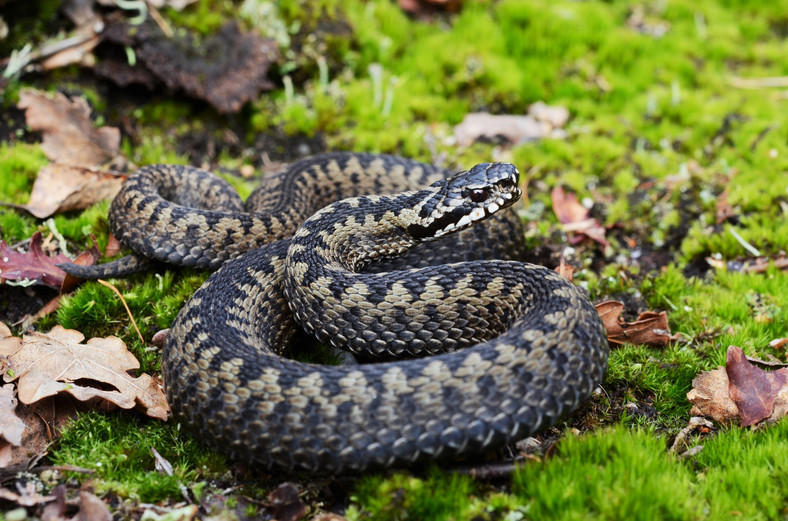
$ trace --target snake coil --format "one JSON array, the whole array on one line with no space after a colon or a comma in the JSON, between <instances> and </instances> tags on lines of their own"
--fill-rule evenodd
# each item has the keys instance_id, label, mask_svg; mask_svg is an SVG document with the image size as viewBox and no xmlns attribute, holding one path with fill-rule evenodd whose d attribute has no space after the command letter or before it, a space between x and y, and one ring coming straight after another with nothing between
<instances>
[{"instance_id":1,"label":"snake coil","mask_svg":"<svg viewBox=\"0 0 788 521\"><path fill-rule=\"evenodd\" d=\"M113 232L142 256L199 267L219 268L186 304L171 327L163 353L162 372L171 408L203 441L229 455L277 468L346 472L477 453L535 433L575 409L601 381L607 366L608 346L598 313L581 291L553 271L536 265L504 260L456 262L434 266L423 266L424 257L467 258L468 245L478 246L471 256L499 248L489 230L517 229L506 209L520 196L517 171L511 164L482 164L446 179L435 168L391 156L335 154L305 160L266 182L251 199L264 213L239 213L233 201L227 211L191 210L165 200L187 200L196 207L211 207L204 194L223 191L219 182L191 170L173 181L173 167L149 167L128 182L112 206ZM368 355L409 359L352 366L325 366L297 362L279 356L298 325L328 343ZM145 261L127 260L97 270L111 273L145 266ZM311 205L320 208L334 200L295 230L289 223L304 219L296 213ZM366 266L388 269L401 267L393 257L404 254L409 269L376 273L358 272ZM429 242L445 235L459 237L460 248L449 241ZM409 191L393 195L363 195L404 189ZM436 355L425 359L407 358L424 352ZM284 192L290 207L275 201Z\"/></svg>"}]
</instances>

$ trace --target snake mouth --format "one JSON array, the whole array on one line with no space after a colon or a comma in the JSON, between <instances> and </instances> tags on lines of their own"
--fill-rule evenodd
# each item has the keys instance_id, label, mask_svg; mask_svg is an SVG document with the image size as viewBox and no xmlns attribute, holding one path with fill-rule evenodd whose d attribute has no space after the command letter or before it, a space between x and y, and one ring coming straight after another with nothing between
<instances>
[{"instance_id":1,"label":"snake mouth","mask_svg":"<svg viewBox=\"0 0 788 521\"><path fill-rule=\"evenodd\" d=\"M451 215L442 216L449 222L433 233L436 238L464 229L479 221L483 220L492 215L501 209L510 206L520 196L519 189L517 189L518 194L512 193L502 193L493 201L489 202L484 206L479 206L472 209L469 213L462 216L458 219ZM439 225L440 218L434 222Z\"/></svg>"}]
</instances>

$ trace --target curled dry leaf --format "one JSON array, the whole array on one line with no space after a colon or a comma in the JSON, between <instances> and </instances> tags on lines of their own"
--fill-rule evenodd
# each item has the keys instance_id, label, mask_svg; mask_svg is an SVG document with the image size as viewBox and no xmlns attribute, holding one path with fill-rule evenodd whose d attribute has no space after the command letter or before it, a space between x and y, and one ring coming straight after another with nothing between
<instances>
[{"instance_id":1,"label":"curled dry leaf","mask_svg":"<svg viewBox=\"0 0 788 521\"><path fill-rule=\"evenodd\" d=\"M602 319L607 332L609 342L616 344L630 343L637 345L648 345L660 347L667 345L669 341L675 338L670 331L667 319L667 314L663 312L652 312L648 311L640 314L634 322L626 322L621 319L620 315L624 308L623 303L616 301L605 301L595 305L597 311Z\"/></svg>"},{"instance_id":2,"label":"curled dry leaf","mask_svg":"<svg viewBox=\"0 0 788 521\"><path fill-rule=\"evenodd\" d=\"M563 225L563 229L568 233L578 235L570 235L569 242L572 244L576 244L582 241L585 236L597 242L606 248L609 244L605 237L606 231L604 227L595 219L589 217L589 210L582 205L574 194L566 192L560 187L555 187L551 193L553 209L558 219Z\"/></svg>"},{"instance_id":3,"label":"curled dry leaf","mask_svg":"<svg viewBox=\"0 0 788 521\"><path fill-rule=\"evenodd\" d=\"M35 232L31 238L28 252L24 253L15 252L4 241L0 240L0 283L7 282L44 285L63 291L67 291L76 284L77 279L69 276L56 265L67 262L73 262L80 265L93 265L100 257L100 253L95 243L92 248L81 253L73 260L63 254L52 256L46 255L42 248L42 237L40 232Z\"/></svg>"},{"instance_id":4,"label":"curled dry leaf","mask_svg":"<svg viewBox=\"0 0 788 521\"><path fill-rule=\"evenodd\" d=\"M18 106L25 111L27 124L34 130L42 132L42 148L47 157L57 162L86 167L101 165L115 158L118 152L120 141L120 131L113 127L95 128L90 119L90 107L83 97L70 100L64 95L58 92L52 98L45 93L31 89L24 89L20 92Z\"/></svg>"},{"instance_id":5,"label":"curled dry leaf","mask_svg":"<svg viewBox=\"0 0 788 521\"><path fill-rule=\"evenodd\" d=\"M774 371L766 371L751 363L744 355L743 351L735 346L730 346L727 353L726 367L702 373L693 380L693 388L686 396L693 406L690 414L707 416L721 423L726 423L738 418L743 426L749 426L765 419L776 420L788 414L788 369L784 368Z\"/></svg>"},{"instance_id":6,"label":"curled dry leaf","mask_svg":"<svg viewBox=\"0 0 788 521\"><path fill-rule=\"evenodd\" d=\"M139 363L121 340L115 337L93 338L83 345L84 335L77 331L56 326L47 334L34 332L26 335L21 339L10 340L6 338L0 341L0 354L7 358L9 366L3 377L5 382L17 381L19 401L29 404L64 391L82 401L101 398L128 410L138 404L151 417L167 420L169 409L159 384L146 373L136 378L128 373L139 368Z\"/></svg>"}]
</instances>

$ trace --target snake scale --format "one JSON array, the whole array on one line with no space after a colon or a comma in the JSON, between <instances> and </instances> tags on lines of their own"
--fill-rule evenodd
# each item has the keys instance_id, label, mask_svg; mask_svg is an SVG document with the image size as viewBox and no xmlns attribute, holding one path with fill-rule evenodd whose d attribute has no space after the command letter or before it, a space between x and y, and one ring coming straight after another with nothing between
<instances>
[{"instance_id":1,"label":"snake scale","mask_svg":"<svg viewBox=\"0 0 788 521\"><path fill-rule=\"evenodd\" d=\"M160 165L143 168L126 182L110 208L111 231L136 254L116 262L94 267L65 266L66 271L88 278L112 276L145 269L148 259L217 270L183 307L171 328L163 351L162 372L171 409L203 442L232 457L275 468L351 472L477 453L534 434L575 409L601 381L607 366L608 344L597 312L581 291L550 269L511 260L521 255L521 223L508 207L519 197L518 172L512 165L488 162L456 175L422 163L386 155L338 153L309 157L262 181L243 208L239 198L218 178L194 168ZM280 355L299 325L323 342L367 356L382 356L384 361L359 365L324 366L288 360Z\"/></svg>"}]
</instances>

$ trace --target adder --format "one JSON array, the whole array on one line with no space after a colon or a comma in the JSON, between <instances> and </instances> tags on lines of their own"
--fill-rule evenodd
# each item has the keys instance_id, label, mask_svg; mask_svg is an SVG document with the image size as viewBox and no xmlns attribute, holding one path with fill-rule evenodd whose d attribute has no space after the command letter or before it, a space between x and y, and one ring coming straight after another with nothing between
<instances>
[{"instance_id":1,"label":"adder","mask_svg":"<svg viewBox=\"0 0 788 521\"><path fill-rule=\"evenodd\" d=\"M138 255L107 265L86 268L64 267L68 272L87 277L119 275L147 267L147 258L210 269L219 268L184 306L171 328L163 351L162 372L171 408L205 443L233 457L252 460L268 467L344 472L408 464L427 459L444 459L494 448L544 429L579 406L600 382L607 366L608 346L599 316L583 293L561 276L541 266L508 260L475 260L479 257L517 255L517 247L493 234L517 238L519 221L506 211L520 195L518 170L510 164L484 163L450 177L434 167L392 156L348 153L317 156L296 163L288 170L266 179L246 204L259 212L242 212L240 202L219 179L194 168L157 165L143 169L127 181L110 209L112 231ZM367 356L383 356L384 362L344 366L324 366L288 360L280 355L299 325L325 343ZM430 265L437 258L451 263Z\"/></svg>"}]
</instances>

